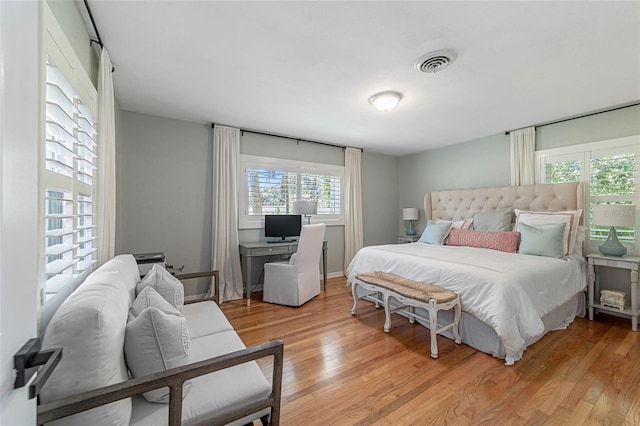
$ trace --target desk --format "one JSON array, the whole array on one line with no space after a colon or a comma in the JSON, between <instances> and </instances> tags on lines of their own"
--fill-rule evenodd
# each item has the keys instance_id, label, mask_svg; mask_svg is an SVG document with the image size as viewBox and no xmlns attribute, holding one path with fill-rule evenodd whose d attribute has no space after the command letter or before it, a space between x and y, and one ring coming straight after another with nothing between
<instances>
[{"instance_id":1,"label":"desk","mask_svg":"<svg viewBox=\"0 0 640 426\"><path fill-rule=\"evenodd\" d=\"M247 242L239 244L240 258L243 271L244 285L247 302L247 306L250 306L251 294L252 260L256 257L268 257L276 255L290 255L297 252L298 242L268 243L265 240L260 242ZM327 241L324 240L322 250L323 284L325 290L327 281Z\"/></svg>"}]
</instances>

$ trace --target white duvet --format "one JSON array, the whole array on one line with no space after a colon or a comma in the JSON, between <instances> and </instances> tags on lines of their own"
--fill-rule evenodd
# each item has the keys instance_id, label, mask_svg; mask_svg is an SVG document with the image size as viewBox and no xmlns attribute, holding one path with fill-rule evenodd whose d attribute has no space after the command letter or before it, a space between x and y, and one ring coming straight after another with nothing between
<instances>
[{"instance_id":1,"label":"white duvet","mask_svg":"<svg viewBox=\"0 0 640 426\"><path fill-rule=\"evenodd\" d=\"M374 246L362 248L353 259L347 271L348 283L352 282L356 274L369 271L385 271L418 281L432 283L457 292L461 298L462 309L494 329L505 347L507 365L520 358L526 346L526 340L541 335L544 331L542 317L558 306L566 302L586 287L584 260L578 256L560 259L529 255L506 253L494 250L468 247L429 245L421 243Z\"/></svg>"}]
</instances>

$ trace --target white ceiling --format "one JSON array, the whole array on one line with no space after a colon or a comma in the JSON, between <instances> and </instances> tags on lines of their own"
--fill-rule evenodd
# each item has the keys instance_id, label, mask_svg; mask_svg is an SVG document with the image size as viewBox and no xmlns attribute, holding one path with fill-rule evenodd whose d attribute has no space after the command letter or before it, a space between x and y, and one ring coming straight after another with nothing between
<instances>
[{"instance_id":1,"label":"white ceiling","mask_svg":"<svg viewBox=\"0 0 640 426\"><path fill-rule=\"evenodd\" d=\"M117 99L124 110L197 122L211 122L324 142L354 146L390 155L403 155L467 141L509 130L633 102L640 99L640 2L478 2L349 2L301 1L297 2L141 1L89 1L102 38L116 69L114 76ZM437 49L455 49L459 58L448 68L434 75L415 71L414 62L424 54ZM377 111L367 101L372 94L386 90L400 91L404 98L394 110L385 113Z\"/></svg>"}]
</instances>

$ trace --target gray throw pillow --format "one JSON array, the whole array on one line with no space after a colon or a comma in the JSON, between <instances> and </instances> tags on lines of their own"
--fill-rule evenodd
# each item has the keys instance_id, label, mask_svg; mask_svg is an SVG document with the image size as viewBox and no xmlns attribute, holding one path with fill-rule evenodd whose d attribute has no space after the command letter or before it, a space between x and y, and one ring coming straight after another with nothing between
<instances>
[{"instance_id":1,"label":"gray throw pillow","mask_svg":"<svg viewBox=\"0 0 640 426\"><path fill-rule=\"evenodd\" d=\"M538 228L522 223L518 225L521 235L521 240L519 248L519 253L533 255L560 258L564 256L564 234L566 223L561 223L548 228Z\"/></svg>"},{"instance_id":2,"label":"gray throw pillow","mask_svg":"<svg viewBox=\"0 0 640 426\"><path fill-rule=\"evenodd\" d=\"M473 221L473 229L475 230L501 232L502 231L511 231L511 223L513 212L510 208L505 210L500 210L484 212L474 214Z\"/></svg>"},{"instance_id":3,"label":"gray throw pillow","mask_svg":"<svg viewBox=\"0 0 640 426\"><path fill-rule=\"evenodd\" d=\"M186 319L182 316L166 314L156 307L149 307L140 312L137 317L132 317L126 326L124 350L126 363L132 376L136 378L188 364L190 360L189 352L190 346L190 339ZM164 387L143 393L144 398L149 402L158 403L169 403L169 387ZM187 394L191 386L190 381L186 381L183 387L183 399Z\"/></svg>"}]
</instances>

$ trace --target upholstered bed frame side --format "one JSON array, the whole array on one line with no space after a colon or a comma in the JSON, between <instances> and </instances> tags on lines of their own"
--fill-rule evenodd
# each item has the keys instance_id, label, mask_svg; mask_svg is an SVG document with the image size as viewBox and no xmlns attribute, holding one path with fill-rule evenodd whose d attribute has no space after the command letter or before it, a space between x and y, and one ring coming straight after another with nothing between
<instances>
[{"instance_id":1,"label":"upholstered bed frame side","mask_svg":"<svg viewBox=\"0 0 640 426\"><path fill-rule=\"evenodd\" d=\"M510 208L515 209L539 211L556 211L584 209L584 191L582 183L571 182L569 183L525 185L438 191L426 193L424 201L425 215L427 220L432 219L458 220L472 218L474 213L499 210ZM583 214L579 222L583 222Z\"/></svg>"}]
</instances>

